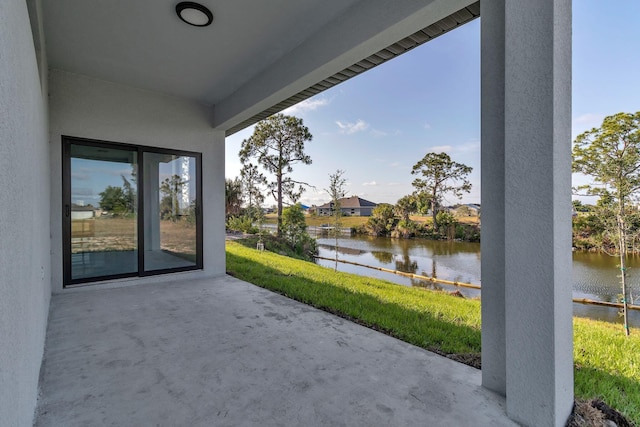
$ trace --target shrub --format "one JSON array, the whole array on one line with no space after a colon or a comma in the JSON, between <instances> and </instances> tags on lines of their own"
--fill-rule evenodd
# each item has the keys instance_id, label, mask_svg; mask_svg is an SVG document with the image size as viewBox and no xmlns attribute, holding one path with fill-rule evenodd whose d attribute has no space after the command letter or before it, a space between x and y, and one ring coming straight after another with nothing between
<instances>
[{"instance_id":1,"label":"shrub","mask_svg":"<svg viewBox=\"0 0 640 427\"><path fill-rule=\"evenodd\" d=\"M307 228L303 211L300 203L292 206L288 207L283 210L282 221L282 236L288 243L293 251L300 255L313 258L313 255L317 254L317 245L315 239L310 237L306 230Z\"/></svg>"},{"instance_id":2,"label":"shrub","mask_svg":"<svg viewBox=\"0 0 640 427\"><path fill-rule=\"evenodd\" d=\"M474 224L461 224L457 223L455 227L455 238L465 241L474 242L480 242L480 230L478 226Z\"/></svg>"},{"instance_id":3,"label":"shrub","mask_svg":"<svg viewBox=\"0 0 640 427\"><path fill-rule=\"evenodd\" d=\"M368 233L377 236L384 236L389 235L396 226L398 222L398 218L395 214L393 205L382 203L372 210L372 215L367 222L367 227Z\"/></svg>"},{"instance_id":4,"label":"shrub","mask_svg":"<svg viewBox=\"0 0 640 427\"><path fill-rule=\"evenodd\" d=\"M315 240L310 237L299 242L295 247L288 241L284 238L280 238L272 234L265 233L261 236L256 235L247 237L237 240L238 243L249 248L255 249L259 241L264 244L264 250L289 257L306 261L315 262L314 255L318 254Z\"/></svg>"},{"instance_id":5,"label":"shrub","mask_svg":"<svg viewBox=\"0 0 640 427\"><path fill-rule=\"evenodd\" d=\"M226 229L233 231L237 231L250 234L255 234L259 231L257 227L253 226L253 222L251 217L247 215L237 216L239 217L233 216L229 217L226 222Z\"/></svg>"},{"instance_id":6,"label":"shrub","mask_svg":"<svg viewBox=\"0 0 640 427\"><path fill-rule=\"evenodd\" d=\"M449 240L453 240L456 236L456 227L458 223L454 215L449 212L443 211L439 211L436 216L436 220L438 225L438 230L440 234L440 238Z\"/></svg>"},{"instance_id":7,"label":"shrub","mask_svg":"<svg viewBox=\"0 0 640 427\"><path fill-rule=\"evenodd\" d=\"M410 220L400 220L396 226L396 227L391 233L391 237L398 238L410 238L415 236L417 227L416 223Z\"/></svg>"}]
</instances>

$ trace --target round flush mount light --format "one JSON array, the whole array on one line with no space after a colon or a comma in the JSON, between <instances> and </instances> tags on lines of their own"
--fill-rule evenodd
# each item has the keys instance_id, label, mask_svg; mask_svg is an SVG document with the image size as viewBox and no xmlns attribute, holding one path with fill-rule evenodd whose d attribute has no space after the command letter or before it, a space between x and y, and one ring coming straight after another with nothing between
<instances>
[{"instance_id":1,"label":"round flush mount light","mask_svg":"<svg viewBox=\"0 0 640 427\"><path fill-rule=\"evenodd\" d=\"M190 25L198 27L204 27L210 25L213 20L213 14L209 9L199 3L191 2L181 2L176 5L176 13L181 20Z\"/></svg>"}]
</instances>

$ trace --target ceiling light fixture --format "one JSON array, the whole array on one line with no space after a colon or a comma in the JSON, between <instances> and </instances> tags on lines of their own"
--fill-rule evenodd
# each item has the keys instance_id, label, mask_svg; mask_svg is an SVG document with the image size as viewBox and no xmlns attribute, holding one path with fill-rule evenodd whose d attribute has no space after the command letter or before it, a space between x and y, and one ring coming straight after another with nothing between
<instances>
[{"instance_id":1,"label":"ceiling light fixture","mask_svg":"<svg viewBox=\"0 0 640 427\"><path fill-rule=\"evenodd\" d=\"M176 13L181 20L190 25L198 27L204 27L210 25L213 20L213 14L209 9L199 3L191 2L181 2L176 5Z\"/></svg>"}]
</instances>

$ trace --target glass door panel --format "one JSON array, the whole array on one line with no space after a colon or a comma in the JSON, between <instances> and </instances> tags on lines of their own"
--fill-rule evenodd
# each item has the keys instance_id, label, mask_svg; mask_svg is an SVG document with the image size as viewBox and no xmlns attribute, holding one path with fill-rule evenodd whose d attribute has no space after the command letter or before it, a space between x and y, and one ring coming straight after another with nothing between
<instances>
[{"instance_id":1,"label":"glass door panel","mask_svg":"<svg viewBox=\"0 0 640 427\"><path fill-rule=\"evenodd\" d=\"M199 204L201 196L201 154L189 152L63 137L63 234L64 286L101 280L158 274L203 268L202 245L202 217Z\"/></svg>"},{"instance_id":2,"label":"glass door panel","mask_svg":"<svg viewBox=\"0 0 640 427\"><path fill-rule=\"evenodd\" d=\"M70 195L65 202L65 219L70 222L70 240L66 243L70 248L67 272L70 283L108 277L134 275L138 273L137 188L137 177L138 164L136 151L102 146L75 144L71 143L69 148L70 158Z\"/></svg>"},{"instance_id":3,"label":"glass door panel","mask_svg":"<svg viewBox=\"0 0 640 427\"><path fill-rule=\"evenodd\" d=\"M196 157L183 155L149 152L145 152L143 156L144 190L144 259L143 263L145 272L163 270L188 269L199 265L198 259L197 204L198 185Z\"/></svg>"}]
</instances>

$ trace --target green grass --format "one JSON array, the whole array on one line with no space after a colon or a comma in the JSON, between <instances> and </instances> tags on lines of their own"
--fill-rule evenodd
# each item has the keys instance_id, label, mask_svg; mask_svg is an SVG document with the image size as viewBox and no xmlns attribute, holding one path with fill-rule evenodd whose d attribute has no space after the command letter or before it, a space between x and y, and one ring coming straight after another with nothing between
<instances>
[{"instance_id":1,"label":"green grass","mask_svg":"<svg viewBox=\"0 0 640 427\"><path fill-rule=\"evenodd\" d=\"M227 246L227 270L238 278L272 290L302 302L357 320L362 323L388 333L400 339L424 348L432 348L448 354L469 353L480 353L480 317L479 302L452 297L444 293L429 292L419 289L401 286L385 281L335 271L310 263L292 259L268 252L259 252L228 241Z\"/></svg>"},{"instance_id":2,"label":"green grass","mask_svg":"<svg viewBox=\"0 0 640 427\"><path fill-rule=\"evenodd\" d=\"M585 399L598 397L633 420L636 424L640 424L640 329L636 328L632 329L630 337L626 338L620 325L580 318L574 318L574 331L575 391L576 397Z\"/></svg>"},{"instance_id":3,"label":"green grass","mask_svg":"<svg viewBox=\"0 0 640 427\"><path fill-rule=\"evenodd\" d=\"M296 252L284 238L280 238L274 235L265 233L262 237L262 241L266 250L275 253L300 260L307 261L313 261L313 254L309 253L303 253L303 254ZM236 241L240 245L250 248L256 248L261 236L256 235L250 235Z\"/></svg>"},{"instance_id":4,"label":"green grass","mask_svg":"<svg viewBox=\"0 0 640 427\"><path fill-rule=\"evenodd\" d=\"M311 305L346 317L420 347L443 354L460 355L479 354L481 349L480 318L480 301L452 297L446 293L402 286L385 281L331 270L314 264L285 257L268 252L259 252L232 242L227 242L227 270L236 277ZM633 328L629 339L624 336L621 326L574 317L575 396L582 399L599 398L628 417L640 425L640 329Z\"/></svg>"}]
</instances>

